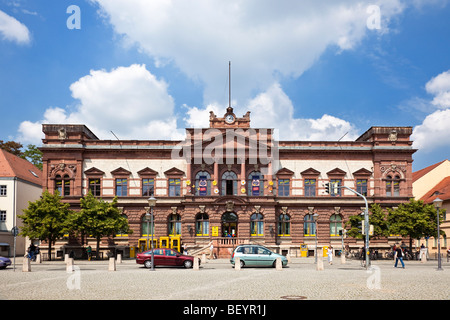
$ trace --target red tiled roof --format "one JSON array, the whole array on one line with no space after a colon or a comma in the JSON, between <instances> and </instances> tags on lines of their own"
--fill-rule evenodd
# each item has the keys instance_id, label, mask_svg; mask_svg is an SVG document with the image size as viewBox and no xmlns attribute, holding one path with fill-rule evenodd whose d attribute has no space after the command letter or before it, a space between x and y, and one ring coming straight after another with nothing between
<instances>
[{"instance_id":1,"label":"red tiled roof","mask_svg":"<svg viewBox=\"0 0 450 320\"><path fill-rule=\"evenodd\" d=\"M422 200L426 203L432 203L436 198L440 198L442 200L449 200L450 198L450 176L449 176L440 181L437 185L430 189L420 200Z\"/></svg>"},{"instance_id":2,"label":"red tiled roof","mask_svg":"<svg viewBox=\"0 0 450 320\"><path fill-rule=\"evenodd\" d=\"M42 171L28 161L12 154L1 149L0 150L0 177L15 177L38 185L42 185L42 181L43 175Z\"/></svg>"},{"instance_id":3,"label":"red tiled roof","mask_svg":"<svg viewBox=\"0 0 450 320\"><path fill-rule=\"evenodd\" d=\"M444 160L440 162L429 166L427 167L412 173L412 177L413 181L414 182L422 177L426 174L433 170L433 169L437 167L441 164L447 160Z\"/></svg>"}]
</instances>

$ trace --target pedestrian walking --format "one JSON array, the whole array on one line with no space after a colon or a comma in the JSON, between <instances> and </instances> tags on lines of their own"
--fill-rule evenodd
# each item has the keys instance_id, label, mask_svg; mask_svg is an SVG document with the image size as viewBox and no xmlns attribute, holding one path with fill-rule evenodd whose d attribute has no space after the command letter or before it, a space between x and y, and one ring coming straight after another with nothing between
<instances>
[{"instance_id":1,"label":"pedestrian walking","mask_svg":"<svg viewBox=\"0 0 450 320\"><path fill-rule=\"evenodd\" d=\"M330 246L327 253L328 257L328 262L331 266L332 265L333 255L333 248Z\"/></svg>"},{"instance_id":2,"label":"pedestrian walking","mask_svg":"<svg viewBox=\"0 0 450 320\"><path fill-rule=\"evenodd\" d=\"M211 243L210 250L210 254L209 258L212 259L214 259L214 252L213 254L214 247L212 241Z\"/></svg>"},{"instance_id":3,"label":"pedestrian walking","mask_svg":"<svg viewBox=\"0 0 450 320\"><path fill-rule=\"evenodd\" d=\"M394 267L397 268L398 261L400 261L404 270L405 266L405 265L403 261L403 252L401 248L402 247L397 247L395 253L394 260L395 258L395 263Z\"/></svg>"}]
</instances>

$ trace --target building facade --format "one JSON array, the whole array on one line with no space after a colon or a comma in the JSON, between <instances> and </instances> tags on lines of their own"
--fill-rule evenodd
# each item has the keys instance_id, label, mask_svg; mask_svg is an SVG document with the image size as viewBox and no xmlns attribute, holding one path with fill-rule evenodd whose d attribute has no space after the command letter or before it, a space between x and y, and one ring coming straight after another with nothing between
<instances>
[{"instance_id":1,"label":"building facade","mask_svg":"<svg viewBox=\"0 0 450 320\"><path fill-rule=\"evenodd\" d=\"M42 192L42 180L43 176L41 170L26 160L0 149L0 255L9 256L13 256L14 244L14 237L11 232L14 226L20 229L22 222L17 216L23 214L23 210L28 208L28 201L34 201L40 197ZM27 243L26 238L17 235L16 240L16 255L23 255L26 251Z\"/></svg>"},{"instance_id":2,"label":"building facade","mask_svg":"<svg viewBox=\"0 0 450 320\"><path fill-rule=\"evenodd\" d=\"M196 129L187 128L185 141L147 140L100 140L84 125L44 124L43 157L44 189L54 190L58 189L74 210L78 210L80 197L91 191L94 195L107 200L117 196L123 213L127 218L134 233L128 235L120 234L109 241L110 245L141 248L141 241L149 234L145 217L148 207L147 199L152 195L158 200L154 210L154 230L150 231L156 239L178 235L192 249L207 246L212 240L218 255L228 257L232 247L242 243L260 243L284 254L299 255L301 246L313 253L317 236L319 247L332 245L335 250L342 247L340 232L351 215L360 214L364 208L364 200L352 192L338 186L345 186L365 195L369 203L379 203L384 207L393 207L412 198L412 155L415 151L410 140L411 127L372 127L354 141L275 141L273 129L251 128L249 112L241 117L236 116L232 108L228 108L222 118L210 112L210 128ZM344 243L355 249L360 248L364 242L346 238ZM389 248L389 242L397 239L374 240L374 245ZM325 183L338 187L327 193Z\"/></svg>"},{"instance_id":3,"label":"building facade","mask_svg":"<svg viewBox=\"0 0 450 320\"><path fill-rule=\"evenodd\" d=\"M417 171L413 173L413 193L416 199L422 200L427 204L433 204L433 201L437 198L442 199L442 209L446 210L443 221L440 225L441 234L440 235L441 254L445 254L448 248L448 242L447 237L450 233L450 215L447 213L450 212L450 161L447 159ZM423 238L416 241L416 246L419 247L423 244L431 255L433 258L437 252L437 240L434 236L427 239Z\"/></svg>"}]
</instances>

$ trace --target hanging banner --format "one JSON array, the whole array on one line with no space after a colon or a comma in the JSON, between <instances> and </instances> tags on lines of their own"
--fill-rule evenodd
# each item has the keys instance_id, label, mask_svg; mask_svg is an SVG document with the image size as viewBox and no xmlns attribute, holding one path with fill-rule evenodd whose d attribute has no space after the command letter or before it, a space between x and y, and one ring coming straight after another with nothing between
<instances>
[{"instance_id":1,"label":"hanging banner","mask_svg":"<svg viewBox=\"0 0 450 320\"><path fill-rule=\"evenodd\" d=\"M260 177L258 176L253 176L252 179L252 195L254 196L258 196L260 193Z\"/></svg>"},{"instance_id":2,"label":"hanging banner","mask_svg":"<svg viewBox=\"0 0 450 320\"><path fill-rule=\"evenodd\" d=\"M206 176L200 176L199 183L199 195L202 196L206 196L207 194L207 180Z\"/></svg>"}]
</instances>

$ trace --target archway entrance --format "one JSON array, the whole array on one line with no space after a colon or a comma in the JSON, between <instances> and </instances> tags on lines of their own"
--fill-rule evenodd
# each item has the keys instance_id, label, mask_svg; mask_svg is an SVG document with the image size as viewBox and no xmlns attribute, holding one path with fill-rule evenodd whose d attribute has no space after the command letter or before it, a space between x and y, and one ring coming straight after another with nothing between
<instances>
[{"instance_id":1,"label":"archway entrance","mask_svg":"<svg viewBox=\"0 0 450 320\"><path fill-rule=\"evenodd\" d=\"M222 215L222 237L237 237L237 225L238 219L237 215L233 212L227 212Z\"/></svg>"}]
</instances>

